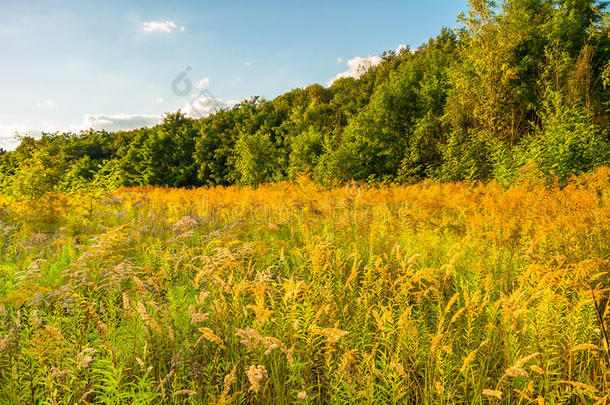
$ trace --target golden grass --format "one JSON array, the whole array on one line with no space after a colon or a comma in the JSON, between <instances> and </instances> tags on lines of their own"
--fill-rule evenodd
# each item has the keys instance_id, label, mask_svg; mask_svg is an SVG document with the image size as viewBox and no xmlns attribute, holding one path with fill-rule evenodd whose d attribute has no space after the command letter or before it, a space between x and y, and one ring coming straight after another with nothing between
<instances>
[{"instance_id":1,"label":"golden grass","mask_svg":"<svg viewBox=\"0 0 610 405\"><path fill-rule=\"evenodd\" d=\"M575 179L563 190L525 182L506 190L494 184L462 183L373 187L354 184L341 188L323 189L304 178L295 183L268 184L257 189L233 187L188 190L160 188L122 189L110 195L58 195L34 203L5 198L0 230L0 403L358 403L519 403L607 402L609 396L607 339L610 249L610 170L604 169Z\"/></svg>"}]
</instances>

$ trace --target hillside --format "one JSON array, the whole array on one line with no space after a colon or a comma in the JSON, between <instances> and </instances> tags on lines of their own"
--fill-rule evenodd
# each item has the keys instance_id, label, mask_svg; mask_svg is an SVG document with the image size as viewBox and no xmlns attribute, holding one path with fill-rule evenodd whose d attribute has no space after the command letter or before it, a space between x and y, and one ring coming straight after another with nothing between
<instances>
[{"instance_id":1,"label":"hillside","mask_svg":"<svg viewBox=\"0 0 610 405\"><path fill-rule=\"evenodd\" d=\"M429 178L443 181L495 179L506 185L513 181L523 167L534 167L543 178L565 182L571 175L589 171L610 161L608 101L610 42L605 4L589 0L513 0L494 7L489 1L472 1L468 12L459 17L461 26L457 31L446 30L418 48L383 54L382 61L358 78L341 78L328 87L314 85L288 92L270 101L254 97L203 119L191 120L179 112L167 114L161 125L124 132L89 131L81 134L64 133L48 134L41 139L24 138L17 149L1 156L2 187L6 194L34 194L46 191L77 191L89 187L162 185L184 187L239 184L248 185L295 179L299 173L309 173L314 181L323 184L343 183L348 180L407 183Z\"/></svg>"}]
</instances>

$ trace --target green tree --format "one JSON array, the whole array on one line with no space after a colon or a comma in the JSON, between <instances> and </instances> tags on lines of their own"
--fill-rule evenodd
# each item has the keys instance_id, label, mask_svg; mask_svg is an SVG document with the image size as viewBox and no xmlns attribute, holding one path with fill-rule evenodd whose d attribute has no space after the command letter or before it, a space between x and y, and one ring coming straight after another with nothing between
<instances>
[{"instance_id":1,"label":"green tree","mask_svg":"<svg viewBox=\"0 0 610 405\"><path fill-rule=\"evenodd\" d=\"M147 184L166 185L180 187L198 185L197 168L193 158L197 131L194 127L193 121L180 112L165 115L162 123L152 130L143 147L143 153L145 169L144 177Z\"/></svg>"},{"instance_id":2,"label":"green tree","mask_svg":"<svg viewBox=\"0 0 610 405\"><path fill-rule=\"evenodd\" d=\"M236 144L235 153L236 151L236 179L239 184L255 186L265 182L281 179L281 173L279 161L280 156L280 152L272 140L269 133L259 131L253 134L241 134Z\"/></svg>"},{"instance_id":3,"label":"green tree","mask_svg":"<svg viewBox=\"0 0 610 405\"><path fill-rule=\"evenodd\" d=\"M557 92L550 95L544 105L541 113L542 127L527 141L525 156L527 160L533 160L541 171L548 177L564 183L573 175L588 171L610 162L610 144L607 133L592 121L590 112L584 107L570 107L564 101L564 96Z\"/></svg>"}]
</instances>

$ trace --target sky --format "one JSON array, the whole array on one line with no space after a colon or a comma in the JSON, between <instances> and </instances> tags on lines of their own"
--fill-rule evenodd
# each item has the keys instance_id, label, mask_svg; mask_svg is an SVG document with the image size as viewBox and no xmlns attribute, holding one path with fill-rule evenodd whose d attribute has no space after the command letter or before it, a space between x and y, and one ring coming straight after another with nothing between
<instances>
[{"instance_id":1,"label":"sky","mask_svg":"<svg viewBox=\"0 0 610 405\"><path fill-rule=\"evenodd\" d=\"M202 117L249 97L259 96L271 99L289 90L317 83L327 86L337 77L358 75L359 67L378 63L380 53L406 46L417 47L439 33L442 27L457 27L457 15L467 8L466 0L343 1L264 1L227 0L171 1L58 1L0 0L0 147L11 150L18 144L14 132L37 136L42 132L69 131L77 132L88 128L114 130L129 129L157 124L164 113L180 110L192 117Z\"/></svg>"}]
</instances>

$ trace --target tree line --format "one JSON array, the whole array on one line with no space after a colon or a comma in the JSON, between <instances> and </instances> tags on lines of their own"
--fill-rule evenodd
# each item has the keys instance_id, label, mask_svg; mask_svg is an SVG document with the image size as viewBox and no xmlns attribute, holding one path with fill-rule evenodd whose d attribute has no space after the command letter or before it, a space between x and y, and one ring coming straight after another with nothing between
<instances>
[{"instance_id":1,"label":"tree line","mask_svg":"<svg viewBox=\"0 0 610 405\"><path fill-rule=\"evenodd\" d=\"M542 176L564 182L571 176L610 163L610 91L610 32L606 3L594 0L470 0L468 11L459 16L459 29L443 29L438 36L417 48L383 53L381 62L358 78L340 78L327 88L318 84L296 89L270 100L255 97L201 119L191 119L180 113L168 113L157 127L115 132L97 131L45 134L39 139L24 136L16 149L0 155L0 179L4 192L35 195L48 191L70 191L100 185L125 186L158 185L184 187L239 184L252 185L294 178L306 172L318 183L331 184L353 180L379 182L411 182L429 178L443 181L492 179L509 184L525 168L533 167Z\"/></svg>"}]
</instances>

